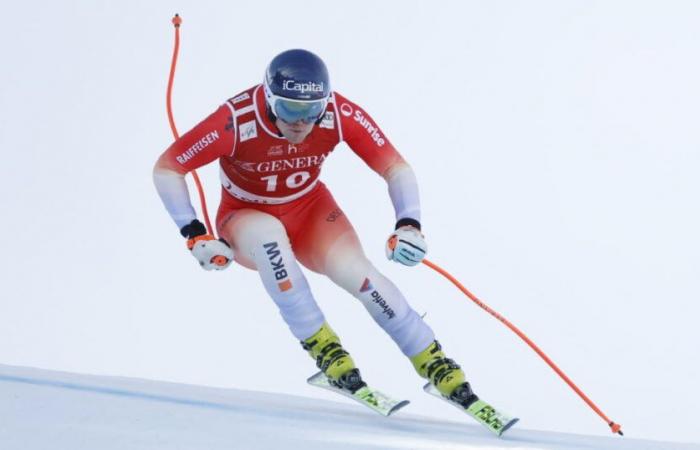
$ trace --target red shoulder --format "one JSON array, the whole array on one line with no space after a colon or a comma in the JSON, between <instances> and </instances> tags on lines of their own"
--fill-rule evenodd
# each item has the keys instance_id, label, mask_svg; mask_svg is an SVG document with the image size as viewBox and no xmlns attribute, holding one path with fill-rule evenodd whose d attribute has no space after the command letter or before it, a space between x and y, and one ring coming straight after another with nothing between
<instances>
[{"instance_id":1,"label":"red shoulder","mask_svg":"<svg viewBox=\"0 0 700 450\"><path fill-rule=\"evenodd\" d=\"M339 113L339 121L343 139L354 152L379 174L384 175L388 169L394 165L403 161L402 157L395 149L382 130L368 113L361 107L335 91L334 95L337 109Z\"/></svg>"},{"instance_id":2,"label":"red shoulder","mask_svg":"<svg viewBox=\"0 0 700 450\"><path fill-rule=\"evenodd\" d=\"M161 155L161 161L163 165L180 173L185 173L202 166L220 157L230 153L234 139L231 110L224 104L177 140Z\"/></svg>"},{"instance_id":3,"label":"red shoulder","mask_svg":"<svg viewBox=\"0 0 700 450\"><path fill-rule=\"evenodd\" d=\"M386 137L374 120L362 107L346 98L338 92L334 92L336 106L339 112L339 119L343 134L343 139L354 149L358 146L370 146L380 148L391 145Z\"/></svg>"},{"instance_id":4,"label":"red shoulder","mask_svg":"<svg viewBox=\"0 0 700 450\"><path fill-rule=\"evenodd\" d=\"M255 85L235 95L227 100L226 103L230 105L232 108L237 110L253 104L253 98L255 89L260 85Z\"/></svg>"}]
</instances>

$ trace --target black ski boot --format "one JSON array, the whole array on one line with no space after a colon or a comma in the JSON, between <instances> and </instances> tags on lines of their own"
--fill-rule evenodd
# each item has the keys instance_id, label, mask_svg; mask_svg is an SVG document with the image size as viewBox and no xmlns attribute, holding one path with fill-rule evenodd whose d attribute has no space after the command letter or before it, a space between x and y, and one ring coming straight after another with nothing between
<instances>
[{"instance_id":1,"label":"black ski boot","mask_svg":"<svg viewBox=\"0 0 700 450\"><path fill-rule=\"evenodd\" d=\"M368 385L362 380L359 370L360 369L354 368L349 371L341 375L337 381L331 380L331 383L341 388L350 392L350 393L354 393L361 388Z\"/></svg>"},{"instance_id":2,"label":"black ski boot","mask_svg":"<svg viewBox=\"0 0 700 450\"><path fill-rule=\"evenodd\" d=\"M449 397L450 400L460 405L465 409L478 400L478 396L474 394L468 382L465 382L458 386L454 389Z\"/></svg>"}]
</instances>

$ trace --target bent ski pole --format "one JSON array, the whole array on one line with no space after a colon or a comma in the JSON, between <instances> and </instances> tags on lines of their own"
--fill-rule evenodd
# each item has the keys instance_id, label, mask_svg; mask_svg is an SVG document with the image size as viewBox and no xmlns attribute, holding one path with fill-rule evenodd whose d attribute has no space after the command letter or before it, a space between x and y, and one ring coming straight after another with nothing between
<instances>
[{"instance_id":1,"label":"bent ski pole","mask_svg":"<svg viewBox=\"0 0 700 450\"><path fill-rule=\"evenodd\" d=\"M617 433L623 435L620 425L609 419L572 381L543 351L519 329L504 317L492 309L468 290L455 278L446 271L425 258L422 262L426 265L439 273L449 280L458 288L470 299L480 307L505 325L515 333L537 353L589 406L592 409L607 423L613 433Z\"/></svg>"},{"instance_id":2,"label":"bent ski pole","mask_svg":"<svg viewBox=\"0 0 700 450\"><path fill-rule=\"evenodd\" d=\"M166 97L166 104L168 119L173 135L176 140L180 137L176 127L173 116L171 102L171 97L174 78L179 49L180 37L179 32L182 21L178 13L171 19L175 29L175 40L173 54L171 64ZM209 234L214 235L214 231L210 222L204 192L199 178L197 172L193 170L192 175L199 194L202 212L204 217L207 229Z\"/></svg>"}]
</instances>

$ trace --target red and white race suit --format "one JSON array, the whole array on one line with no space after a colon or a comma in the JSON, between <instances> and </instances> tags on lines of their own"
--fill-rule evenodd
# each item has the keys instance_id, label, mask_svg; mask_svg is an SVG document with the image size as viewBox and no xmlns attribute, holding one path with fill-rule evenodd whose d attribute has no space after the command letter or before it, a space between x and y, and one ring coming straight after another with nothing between
<instances>
[{"instance_id":1,"label":"red and white race suit","mask_svg":"<svg viewBox=\"0 0 700 450\"><path fill-rule=\"evenodd\" d=\"M216 225L218 233L232 245L237 262L260 273L263 283L295 336L302 341L314 334L325 320L313 297L298 262L315 271L326 275L362 302L375 320L394 340L406 355L412 356L426 348L434 339L433 332L407 303L400 291L367 260L353 227L319 177L323 163L339 143L344 142L371 168L387 181L397 220L404 218L420 220L420 207L416 180L412 170L369 115L360 107L336 92L332 95L326 110L320 121L301 144L292 144L283 137L267 115L262 86L257 85L231 98L208 117L172 144L160 157L154 170L154 182L167 209L179 228L197 218L191 205L184 177L186 173L219 159L222 188L222 200L217 213Z\"/></svg>"}]
</instances>

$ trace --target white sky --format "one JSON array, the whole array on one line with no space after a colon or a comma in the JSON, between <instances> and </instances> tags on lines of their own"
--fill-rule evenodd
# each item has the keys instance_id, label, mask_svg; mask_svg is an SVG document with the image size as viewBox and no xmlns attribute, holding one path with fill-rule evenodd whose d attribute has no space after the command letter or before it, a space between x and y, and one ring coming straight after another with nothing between
<instances>
[{"instance_id":1,"label":"white sky","mask_svg":"<svg viewBox=\"0 0 700 450\"><path fill-rule=\"evenodd\" d=\"M694 416L700 406L698 348L700 221L698 205L700 154L700 62L700 3L667 1L405 2L228 2L223 1L15 2L4 7L0 51L0 198L5 255L0 265L0 363L325 397L303 382L315 369L286 328L254 272L237 267L213 275L198 268L157 197L150 175L155 158L172 142L165 113L165 91L173 41L172 14L183 15L181 54L173 100L177 125L183 133L230 96L260 81L267 61L283 49L305 46L326 59L336 89L368 110L415 169L420 184L429 257L452 272L485 301L529 334L629 436L700 443ZM517 338L426 267L408 269L385 261L382 246L393 225L393 213L384 183L343 145L327 160L322 177L355 225L370 259L403 290L414 307L426 316L450 355L462 363L478 394L521 418L522 427L607 435L607 427ZM457 412L420 392L422 383L403 356L355 300L327 280L308 275L320 305L371 383L412 400L414 411L460 420ZM214 164L202 171L212 215L220 196Z\"/></svg>"}]
</instances>

